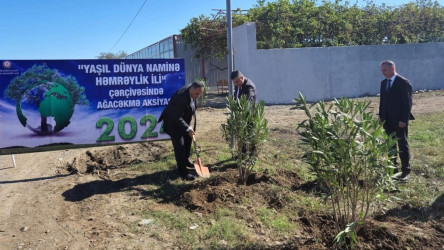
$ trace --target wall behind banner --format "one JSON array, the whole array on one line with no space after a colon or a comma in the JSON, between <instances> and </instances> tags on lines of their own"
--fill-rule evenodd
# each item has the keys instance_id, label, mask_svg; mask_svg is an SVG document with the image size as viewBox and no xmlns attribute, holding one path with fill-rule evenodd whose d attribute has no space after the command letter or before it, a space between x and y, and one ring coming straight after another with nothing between
<instances>
[{"instance_id":1,"label":"wall behind banner","mask_svg":"<svg viewBox=\"0 0 444 250\"><path fill-rule=\"evenodd\" d=\"M15 152L14 148L67 144L72 145L91 145L168 139L168 135L162 133L161 124L157 124L157 120L174 92L185 85L185 72L183 59L124 59L120 60L0 60L0 154Z\"/></svg>"},{"instance_id":2,"label":"wall behind banner","mask_svg":"<svg viewBox=\"0 0 444 250\"><path fill-rule=\"evenodd\" d=\"M396 63L397 72L410 80L413 90L430 89L444 89L444 42L411 44L357 46L274 49L257 49L256 42L256 23L247 23L233 29L235 67L254 82L257 88L258 99L263 100L268 104L291 104L300 91L309 101L325 100L343 97L353 97L378 94L380 89L380 83L384 78L380 71L379 62L389 59Z\"/></svg>"}]
</instances>

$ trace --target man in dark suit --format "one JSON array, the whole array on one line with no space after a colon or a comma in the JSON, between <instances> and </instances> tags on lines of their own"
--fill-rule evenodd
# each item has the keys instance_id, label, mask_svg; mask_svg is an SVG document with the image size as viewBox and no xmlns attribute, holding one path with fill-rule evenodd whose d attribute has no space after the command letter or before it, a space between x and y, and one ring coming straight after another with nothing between
<instances>
[{"instance_id":1,"label":"man in dark suit","mask_svg":"<svg viewBox=\"0 0 444 250\"><path fill-rule=\"evenodd\" d=\"M256 100L256 88L254 83L249 79L245 77L244 76L240 71L236 70L231 73L230 77L235 86L234 98L237 100L240 96L245 95L249 101L254 103Z\"/></svg>"},{"instance_id":2,"label":"man in dark suit","mask_svg":"<svg viewBox=\"0 0 444 250\"><path fill-rule=\"evenodd\" d=\"M247 99L250 103L255 103L256 101L256 88L254 83L249 79L244 76L239 70L236 70L231 73L230 77L232 81L235 86L234 99L237 100L243 95L245 95ZM245 154L247 150L246 145L242 145L242 153ZM251 150L250 155L254 153L256 148L254 146ZM252 124L247 124L248 128Z\"/></svg>"},{"instance_id":3,"label":"man in dark suit","mask_svg":"<svg viewBox=\"0 0 444 250\"><path fill-rule=\"evenodd\" d=\"M407 138L408 136L408 126L409 120L415 119L411 113L412 105L412 88L408 80L396 73L396 67L394 61L387 60L380 63L380 68L382 73L386 79L382 80L380 87L380 100L379 113L380 121L384 122L384 128L387 134L395 133L398 140L399 155L401 162L401 169L402 173L398 180L402 181L407 181L410 175L411 169L409 162L410 158L410 152ZM394 165L397 166L397 157L395 154L394 159Z\"/></svg>"},{"instance_id":4,"label":"man in dark suit","mask_svg":"<svg viewBox=\"0 0 444 250\"><path fill-rule=\"evenodd\" d=\"M174 149L175 157L179 173L182 178L188 180L195 180L195 175L188 173L187 166L192 168L195 166L189 160L192 138L195 134L196 124L196 116L195 119L193 129L190 125L193 114L195 117L196 100L204 93L204 84L197 82L195 82L188 86L183 87L173 94L167 106L162 113L159 119L159 122L163 121L163 130L170 136Z\"/></svg>"}]
</instances>

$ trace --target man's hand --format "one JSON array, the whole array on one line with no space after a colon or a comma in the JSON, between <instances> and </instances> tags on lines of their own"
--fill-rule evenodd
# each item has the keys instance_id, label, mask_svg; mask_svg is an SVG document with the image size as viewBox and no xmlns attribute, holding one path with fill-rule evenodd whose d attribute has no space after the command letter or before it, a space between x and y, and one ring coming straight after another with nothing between
<instances>
[{"instance_id":1,"label":"man's hand","mask_svg":"<svg viewBox=\"0 0 444 250\"><path fill-rule=\"evenodd\" d=\"M399 120L398 127L401 128L405 128L407 125L407 123L400 121Z\"/></svg>"},{"instance_id":2,"label":"man's hand","mask_svg":"<svg viewBox=\"0 0 444 250\"><path fill-rule=\"evenodd\" d=\"M190 129L188 132L189 136L192 137L193 137L194 134L195 136L195 131L194 133L193 129Z\"/></svg>"}]
</instances>

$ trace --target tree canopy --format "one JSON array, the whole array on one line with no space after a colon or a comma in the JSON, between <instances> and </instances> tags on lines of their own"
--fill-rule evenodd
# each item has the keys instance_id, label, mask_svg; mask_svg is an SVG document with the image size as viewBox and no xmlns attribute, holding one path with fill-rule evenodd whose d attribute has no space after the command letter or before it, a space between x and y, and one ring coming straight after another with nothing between
<instances>
[{"instance_id":1,"label":"tree canopy","mask_svg":"<svg viewBox=\"0 0 444 250\"><path fill-rule=\"evenodd\" d=\"M71 76L72 75L65 76L59 73L57 69L53 69L49 68L46 64L40 65L34 65L20 75L14 78L8 86L4 93L6 97L8 97L14 100L19 104L25 92L43 83L50 82L56 82L64 86L70 93L74 103L81 105L88 105L88 100L84 92L85 88L79 85L75 77ZM36 105L37 107L39 103L37 101Z\"/></svg>"},{"instance_id":2,"label":"tree canopy","mask_svg":"<svg viewBox=\"0 0 444 250\"><path fill-rule=\"evenodd\" d=\"M125 58L128 54L127 53L123 51L120 51L115 53L111 52L101 52L97 58L98 59L121 59Z\"/></svg>"},{"instance_id":3,"label":"tree canopy","mask_svg":"<svg viewBox=\"0 0 444 250\"><path fill-rule=\"evenodd\" d=\"M330 1L324 0L320 5L313 0L278 0L267 2L263 0L258 0L257 4L244 15L238 10L233 12L233 27L237 26L247 22L257 22L257 45L259 49L311 47L367 45L417 43L444 41L444 7L436 1L428 0L419 0L398 6L378 5L369 0L365 5L351 4L343 0ZM189 24L181 31L184 42L192 47L196 51L194 55L208 57L213 56L221 58L226 54L226 33L225 16L213 16L209 17L203 16L191 19Z\"/></svg>"},{"instance_id":4,"label":"tree canopy","mask_svg":"<svg viewBox=\"0 0 444 250\"><path fill-rule=\"evenodd\" d=\"M192 18L187 26L181 30L182 38L186 45L189 45L195 52L195 56L207 58L212 57L223 59L227 52L226 20L225 16L217 15L213 15L209 17L202 15L201 16ZM248 21L247 16L241 14L241 10L238 9L233 12L233 26L238 26Z\"/></svg>"}]
</instances>

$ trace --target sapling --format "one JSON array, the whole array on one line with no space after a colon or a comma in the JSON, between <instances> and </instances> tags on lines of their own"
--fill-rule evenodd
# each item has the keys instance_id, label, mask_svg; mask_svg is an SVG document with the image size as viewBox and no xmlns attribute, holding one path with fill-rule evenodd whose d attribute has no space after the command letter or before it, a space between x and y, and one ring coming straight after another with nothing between
<instances>
[{"instance_id":1,"label":"sapling","mask_svg":"<svg viewBox=\"0 0 444 250\"><path fill-rule=\"evenodd\" d=\"M387 199L384 190L390 190L393 186L392 176L394 168L392 164L390 153L396 141L392 136L386 135L380 122L373 117L373 113L369 110L370 102L350 100L346 98L336 99L332 103L318 102L309 106L303 95L299 93L299 98L295 98L296 105L295 109L303 110L308 118L299 124L297 129L304 144L309 146L303 158L311 167L312 171L325 192L326 199L331 202L338 234L336 240L340 243L348 243L352 245L357 243L356 234L363 225L370 212L370 207L375 207L382 200Z\"/></svg>"},{"instance_id":2,"label":"sapling","mask_svg":"<svg viewBox=\"0 0 444 250\"><path fill-rule=\"evenodd\" d=\"M236 161L239 172L239 182L245 184L247 183L247 179L253 172L259 154L268 136L267 120L264 116L264 102L262 101L258 103L249 102L245 96L242 96L236 100L231 96L227 98L227 119L226 123L221 125L221 127L224 139L230 144L233 142L233 146L231 149L232 154Z\"/></svg>"}]
</instances>

